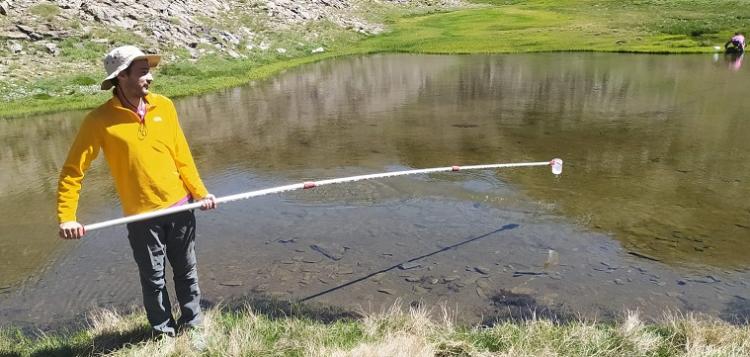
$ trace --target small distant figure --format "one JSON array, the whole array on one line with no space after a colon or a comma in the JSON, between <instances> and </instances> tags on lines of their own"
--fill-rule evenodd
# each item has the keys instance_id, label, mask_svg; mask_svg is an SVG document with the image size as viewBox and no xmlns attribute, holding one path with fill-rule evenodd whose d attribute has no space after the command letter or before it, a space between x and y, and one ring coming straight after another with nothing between
<instances>
[{"instance_id":1,"label":"small distant figure","mask_svg":"<svg viewBox=\"0 0 750 357\"><path fill-rule=\"evenodd\" d=\"M734 36L730 40L725 43L724 47L727 53L744 53L745 45L745 38L741 32L735 32Z\"/></svg>"}]
</instances>

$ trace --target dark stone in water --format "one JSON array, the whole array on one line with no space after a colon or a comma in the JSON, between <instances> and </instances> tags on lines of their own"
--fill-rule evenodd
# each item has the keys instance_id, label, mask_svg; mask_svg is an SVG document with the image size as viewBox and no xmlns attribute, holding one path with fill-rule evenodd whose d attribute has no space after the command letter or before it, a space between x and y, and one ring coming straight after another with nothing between
<instances>
[{"instance_id":1,"label":"dark stone in water","mask_svg":"<svg viewBox=\"0 0 750 357\"><path fill-rule=\"evenodd\" d=\"M389 295L393 295L396 293L393 290L389 289L382 288L377 290L378 292L383 293Z\"/></svg>"},{"instance_id":2,"label":"dark stone in water","mask_svg":"<svg viewBox=\"0 0 750 357\"><path fill-rule=\"evenodd\" d=\"M513 277L528 276L539 276L544 275L547 273L543 272L525 271L516 271L513 273Z\"/></svg>"},{"instance_id":3,"label":"dark stone in water","mask_svg":"<svg viewBox=\"0 0 750 357\"><path fill-rule=\"evenodd\" d=\"M310 246L311 249L318 252L322 254L326 257L332 260L337 261L343 258L343 249L339 252L334 252L333 253L332 248L324 247L318 244L314 244Z\"/></svg>"},{"instance_id":4,"label":"dark stone in water","mask_svg":"<svg viewBox=\"0 0 750 357\"><path fill-rule=\"evenodd\" d=\"M708 284L721 282L721 280L711 275L708 275L704 277L694 278L687 279L688 281L692 282Z\"/></svg>"},{"instance_id":5,"label":"dark stone in water","mask_svg":"<svg viewBox=\"0 0 750 357\"><path fill-rule=\"evenodd\" d=\"M451 126L458 128L474 128L479 126L475 124L474 124L454 124Z\"/></svg>"},{"instance_id":6,"label":"dark stone in water","mask_svg":"<svg viewBox=\"0 0 750 357\"><path fill-rule=\"evenodd\" d=\"M661 260L657 258L651 256L636 252L632 251L629 251L628 254L641 258L653 261L660 262Z\"/></svg>"},{"instance_id":7,"label":"dark stone in water","mask_svg":"<svg viewBox=\"0 0 750 357\"><path fill-rule=\"evenodd\" d=\"M549 320L556 323L564 323L570 321L580 321L580 317L571 313L560 304L544 305L537 302L535 298L528 294L516 293L501 289L490 296L490 302L494 308L492 312L487 314L482 324L485 326L492 326L498 323L506 321L524 322L535 319L542 319Z\"/></svg>"}]
</instances>

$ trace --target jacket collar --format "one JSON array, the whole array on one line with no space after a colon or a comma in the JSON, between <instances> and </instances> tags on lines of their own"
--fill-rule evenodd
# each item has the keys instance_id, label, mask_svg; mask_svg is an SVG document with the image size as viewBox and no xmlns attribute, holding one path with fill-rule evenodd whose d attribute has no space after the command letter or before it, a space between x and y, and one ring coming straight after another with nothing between
<instances>
[{"instance_id":1,"label":"jacket collar","mask_svg":"<svg viewBox=\"0 0 750 357\"><path fill-rule=\"evenodd\" d=\"M115 92L117 89L115 88L112 92L112 97L109 102L114 108L119 109L131 111L129 108L124 107L122 103L119 98ZM147 110L150 110L156 107L156 95L150 92L144 97L147 106Z\"/></svg>"}]
</instances>

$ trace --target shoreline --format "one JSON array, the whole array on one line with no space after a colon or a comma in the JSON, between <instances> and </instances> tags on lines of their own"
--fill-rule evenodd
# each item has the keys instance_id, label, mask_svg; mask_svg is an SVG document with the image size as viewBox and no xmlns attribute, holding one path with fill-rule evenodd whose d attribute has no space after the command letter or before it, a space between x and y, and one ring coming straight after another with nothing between
<instances>
[{"instance_id":1,"label":"shoreline","mask_svg":"<svg viewBox=\"0 0 750 357\"><path fill-rule=\"evenodd\" d=\"M293 355L316 356L349 355L385 356L396 355L425 356L482 355L490 354L513 355L547 355L551 353L573 356L630 355L690 356L708 354L739 356L750 352L750 326L736 325L698 314L684 314L666 312L659 321L645 322L636 311L626 311L614 321L608 322L567 319L532 314L510 319L492 321L472 326L456 323L457 312L442 306L404 306L399 302L380 311L355 313L336 308L305 305L270 299L259 299L233 305L225 305L206 309L202 331L204 349L197 348L189 334L180 334L175 338L156 338L151 335L143 310L123 314L115 310L102 309L88 315L86 324L78 328L29 334L17 329L0 329L0 354L13 356L40 355L146 355L154 356L183 355Z\"/></svg>"},{"instance_id":2,"label":"shoreline","mask_svg":"<svg viewBox=\"0 0 750 357\"><path fill-rule=\"evenodd\" d=\"M197 59L191 59L177 49L160 52L167 61L157 69L153 91L174 98L209 93L266 79L286 70L307 64L339 57L387 53L448 54L460 55L565 52L592 52L648 54L682 54L721 53L714 49L732 30L731 24L714 24L728 3L702 13L696 13L695 4L675 5L659 15L648 13L654 5L618 5L614 2L604 2L601 9L589 9L593 4L573 4L558 9L542 2L535 2L504 5L489 1L474 1L485 5L469 4L459 9L449 8L430 11L407 9L378 10L373 16L388 28L379 34L363 34L340 28L320 28L316 30L328 39L326 45L311 49L318 44L300 42L289 49L280 47L296 38L307 29L293 29L276 33L278 47L237 57L210 53ZM98 57L88 54L83 59L88 65L88 71L76 71L25 84L11 90L0 107L0 119L20 118L46 113L94 108L109 97L109 93L98 91L99 72ZM672 21L673 17L682 19L684 12L704 16L706 20L687 17L687 21ZM100 52L120 42L105 46L98 44ZM736 20L749 27L750 21ZM703 29L704 22L711 28ZM67 63L60 63L63 69Z\"/></svg>"},{"instance_id":3,"label":"shoreline","mask_svg":"<svg viewBox=\"0 0 750 357\"><path fill-rule=\"evenodd\" d=\"M243 77L234 77L227 81L213 81L202 84L189 84L177 87L166 88L155 92L173 99L184 97L208 94L227 89L235 88L271 78L276 75L301 66L328 60L353 56L364 56L384 54L441 55L456 55L460 56L483 55L500 55L558 53L607 53L653 55L690 55L720 53L707 51L680 52L660 51L648 52L621 50L613 51L607 51L592 49L570 49L568 50L533 51L499 52L462 52L450 53L436 52L380 51L370 51L338 53L300 57L268 64L252 70ZM76 96L26 100L5 102L0 108L0 120L11 120L46 114L61 112L93 109L102 104L111 97L111 91L101 91L87 97ZM153 87L159 89L164 85L158 81L163 78L157 75ZM245 63L239 63L240 67Z\"/></svg>"}]
</instances>

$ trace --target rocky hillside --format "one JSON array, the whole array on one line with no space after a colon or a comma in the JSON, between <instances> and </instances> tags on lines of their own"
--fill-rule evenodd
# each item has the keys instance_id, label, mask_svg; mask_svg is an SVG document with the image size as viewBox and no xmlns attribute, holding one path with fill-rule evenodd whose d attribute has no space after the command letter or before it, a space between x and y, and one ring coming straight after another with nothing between
<instances>
[{"instance_id":1,"label":"rocky hillside","mask_svg":"<svg viewBox=\"0 0 750 357\"><path fill-rule=\"evenodd\" d=\"M59 72L76 71L94 63L85 63L86 57L92 57L93 53L120 43L135 43L149 52L170 53L171 58L184 57L196 59L207 53L237 58L249 56L255 51L276 51L283 54L287 49L274 44L279 33L298 32L296 43L307 51L325 51L325 47L315 43L327 31L355 32L367 35L377 34L385 29L371 10L387 11L397 9L415 10L438 9L461 6L462 0L228 0L15 0L0 0L0 81L27 81ZM30 64L34 65L35 71L24 70Z\"/></svg>"}]
</instances>

